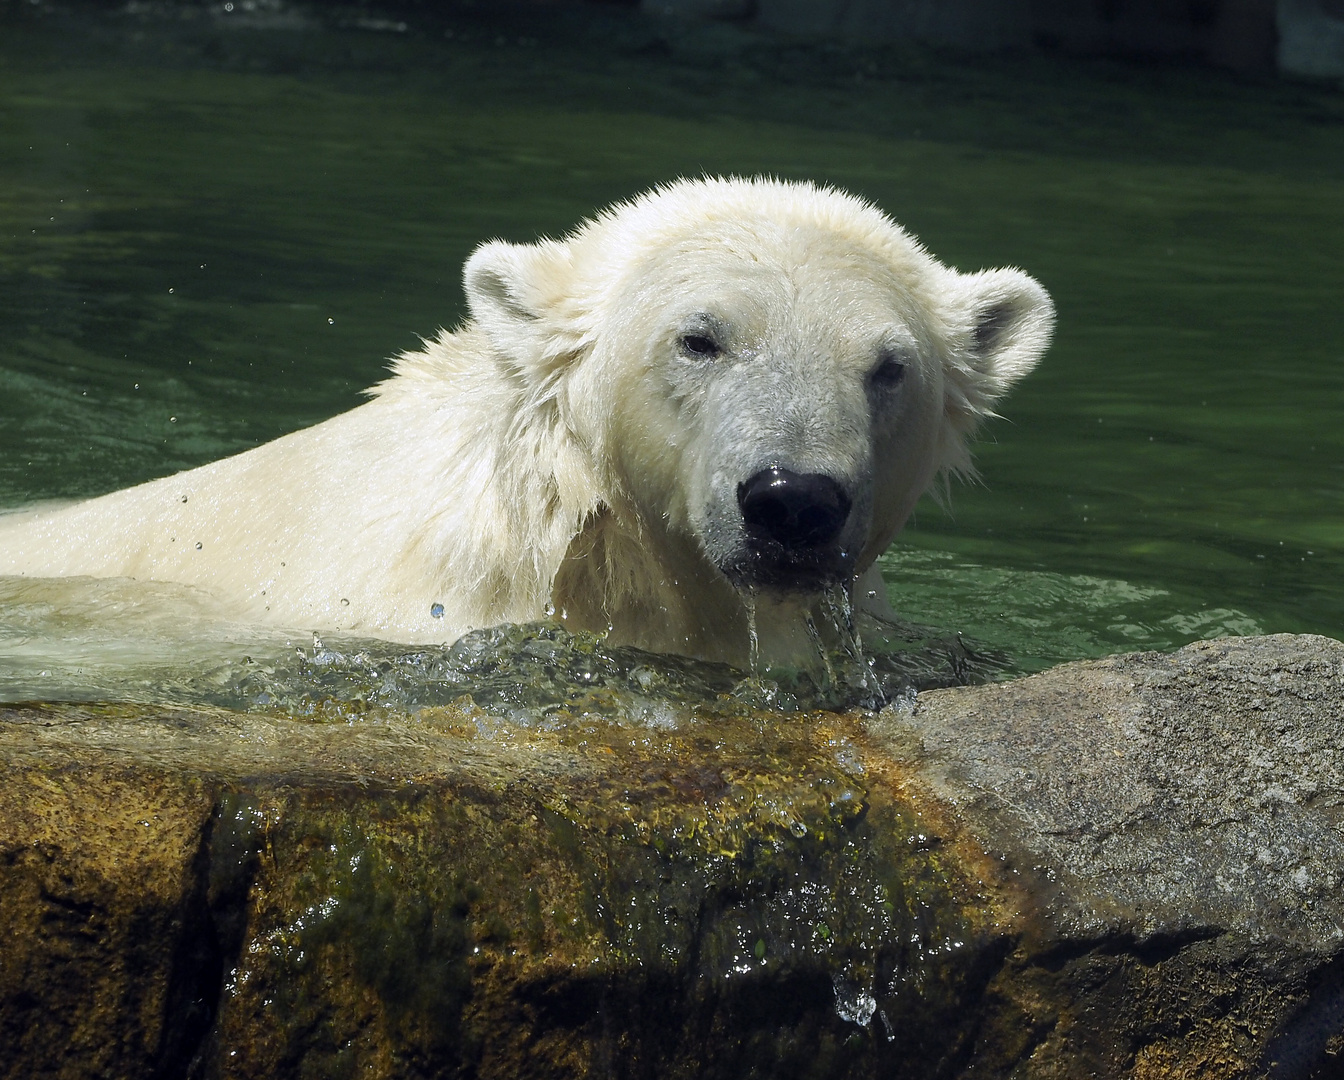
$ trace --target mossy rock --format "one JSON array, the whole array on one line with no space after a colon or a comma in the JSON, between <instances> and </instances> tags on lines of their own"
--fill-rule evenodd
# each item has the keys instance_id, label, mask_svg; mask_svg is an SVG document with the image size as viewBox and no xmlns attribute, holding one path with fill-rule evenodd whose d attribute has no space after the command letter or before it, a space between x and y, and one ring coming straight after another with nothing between
<instances>
[{"instance_id":1,"label":"mossy rock","mask_svg":"<svg viewBox=\"0 0 1344 1080\"><path fill-rule=\"evenodd\" d=\"M1343 902L1328 882L1344 871L1344 845L1335 824L1344 795L1344 645L1286 636L1064 667L1017 683L933 691L880 714L764 713L731 701L684 707L677 722L617 723L592 712L568 714L543 728L506 724L469 700L330 724L204 708L52 704L0 707L0 934L0 1077L1208 1077L1325 1075L1338 1045ZM1242 767L1236 791L1215 790L1208 777Z\"/></svg>"}]
</instances>

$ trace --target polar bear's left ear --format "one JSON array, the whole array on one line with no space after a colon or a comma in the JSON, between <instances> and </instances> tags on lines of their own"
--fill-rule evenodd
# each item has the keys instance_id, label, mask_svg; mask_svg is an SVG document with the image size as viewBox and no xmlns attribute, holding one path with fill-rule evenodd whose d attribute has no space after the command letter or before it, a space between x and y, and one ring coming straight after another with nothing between
<instances>
[{"instance_id":1,"label":"polar bear's left ear","mask_svg":"<svg viewBox=\"0 0 1344 1080\"><path fill-rule=\"evenodd\" d=\"M472 318L484 331L498 351L525 368L539 362L545 364L572 350L576 335L565 323L565 290L572 281L570 251L563 243L548 240L522 246L494 240L478 246L464 266L464 287Z\"/></svg>"},{"instance_id":2,"label":"polar bear's left ear","mask_svg":"<svg viewBox=\"0 0 1344 1080\"><path fill-rule=\"evenodd\" d=\"M1035 279L1016 269L999 269L958 276L954 288L954 332L957 343L951 371L949 411L963 414L962 420L971 426L981 416L992 415L995 402L1017 381L1033 369L1050 343L1054 322L1054 307L1048 293Z\"/></svg>"}]
</instances>

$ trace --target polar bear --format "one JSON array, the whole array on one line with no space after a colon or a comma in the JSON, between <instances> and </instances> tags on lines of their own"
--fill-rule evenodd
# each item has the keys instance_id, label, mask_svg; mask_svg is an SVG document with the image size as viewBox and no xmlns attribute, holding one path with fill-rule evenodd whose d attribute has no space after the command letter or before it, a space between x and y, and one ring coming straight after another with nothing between
<instances>
[{"instance_id":1,"label":"polar bear","mask_svg":"<svg viewBox=\"0 0 1344 1080\"><path fill-rule=\"evenodd\" d=\"M971 471L967 439L1008 387L1034 367L1050 340L1054 309L1043 287L1015 268L963 274L944 266L871 203L832 188L768 179L703 179L676 181L604 211L561 240L481 244L463 268L469 321L393 361L392 374L356 409L233 457L63 508L28 510L0 517L0 575L121 577L185 583L210 593L236 617L298 629L340 630L405 642L445 642L480 626L553 617L647 649L744 664L757 627L761 658L788 659L802 649L800 627L828 589L884 597L874 563L937 477Z\"/></svg>"}]
</instances>

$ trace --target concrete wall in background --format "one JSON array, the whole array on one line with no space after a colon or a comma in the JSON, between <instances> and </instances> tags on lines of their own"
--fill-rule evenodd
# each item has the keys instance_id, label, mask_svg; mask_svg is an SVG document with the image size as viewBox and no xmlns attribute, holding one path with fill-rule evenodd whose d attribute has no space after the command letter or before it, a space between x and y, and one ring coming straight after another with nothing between
<instances>
[{"instance_id":1,"label":"concrete wall in background","mask_svg":"<svg viewBox=\"0 0 1344 1080\"><path fill-rule=\"evenodd\" d=\"M1313 77L1344 78L1344 0L1278 0L1277 20L1278 40L1277 60L1279 69L1285 73Z\"/></svg>"},{"instance_id":2,"label":"concrete wall in background","mask_svg":"<svg viewBox=\"0 0 1344 1080\"><path fill-rule=\"evenodd\" d=\"M1191 58L1242 71L1273 71L1312 77L1344 78L1344 0L641 0L642 9L654 15L732 20L785 34L887 44L906 40L973 51L1036 47L1082 55Z\"/></svg>"},{"instance_id":3,"label":"concrete wall in background","mask_svg":"<svg viewBox=\"0 0 1344 1080\"><path fill-rule=\"evenodd\" d=\"M992 51L1031 44L1032 29L1029 5L1025 0L756 0L756 23L762 27L786 33L810 36L836 36L852 39L887 42L909 39L966 49Z\"/></svg>"}]
</instances>

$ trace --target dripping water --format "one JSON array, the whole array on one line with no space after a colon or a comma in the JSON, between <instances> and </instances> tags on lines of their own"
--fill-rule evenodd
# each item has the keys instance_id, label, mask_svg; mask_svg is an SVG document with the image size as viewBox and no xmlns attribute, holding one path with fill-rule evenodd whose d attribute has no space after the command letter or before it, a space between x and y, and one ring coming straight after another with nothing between
<instances>
[{"instance_id":1,"label":"dripping water","mask_svg":"<svg viewBox=\"0 0 1344 1080\"><path fill-rule=\"evenodd\" d=\"M841 685L834 667L830 654L818 630L813 615L809 611L805 617L805 626L809 640L822 661L824 666L826 679L824 690L832 692L838 689Z\"/></svg>"},{"instance_id":2,"label":"dripping water","mask_svg":"<svg viewBox=\"0 0 1344 1080\"><path fill-rule=\"evenodd\" d=\"M859 685L883 698L874 658L865 654L861 636L849 590L843 585L838 584L827 590L823 595L826 614L839 633L841 647L851 663L853 675Z\"/></svg>"},{"instance_id":3,"label":"dripping water","mask_svg":"<svg viewBox=\"0 0 1344 1080\"><path fill-rule=\"evenodd\" d=\"M757 615L756 594L754 589L749 589L742 594L747 617L749 652L749 673L752 678L757 678L759 674L759 640L757 624Z\"/></svg>"}]
</instances>

